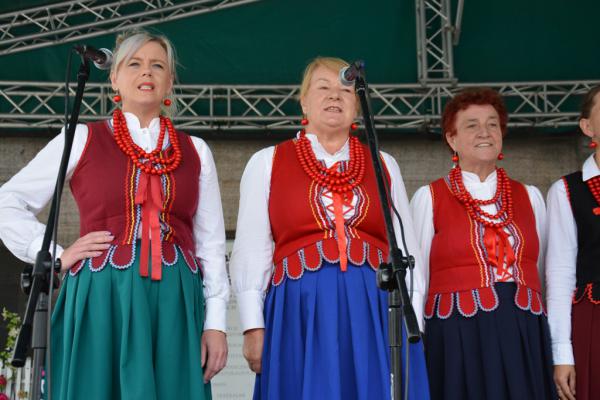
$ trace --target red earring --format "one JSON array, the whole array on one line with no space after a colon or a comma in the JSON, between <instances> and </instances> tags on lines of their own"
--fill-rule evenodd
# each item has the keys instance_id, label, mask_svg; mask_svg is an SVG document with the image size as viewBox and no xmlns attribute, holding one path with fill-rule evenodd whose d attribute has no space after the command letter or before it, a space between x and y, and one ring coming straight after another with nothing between
<instances>
[{"instance_id":1,"label":"red earring","mask_svg":"<svg viewBox=\"0 0 600 400\"><path fill-rule=\"evenodd\" d=\"M166 98L163 100L163 104L168 107L172 104L171 100L169 98Z\"/></svg>"},{"instance_id":2,"label":"red earring","mask_svg":"<svg viewBox=\"0 0 600 400\"><path fill-rule=\"evenodd\" d=\"M457 164L459 160L459 158L456 152L454 152L452 158L452 162L455 164Z\"/></svg>"},{"instance_id":3,"label":"red earring","mask_svg":"<svg viewBox=\"0 0 600 400\"><path fill-rule=\"evenodd\" d=\"M309 122L308 119L304 118L302 118L300 123L301 123L302 126L304 126L308 125Z\"/></svg>"},{"instance_id":4,"label":"red earring","mask_svg":"<svg viewBox=\"0 0 600 400\"><path fill-rule=\"evenodd\" d=\"M116 104L117 103L121 102L122 99L120 95L117 94L113 96L113 100Z\"/></svg>"},{"instance_id":5,"label":"red earring","mask_svg":"<svg viewBox=\"0 0 600 400\"><path fill-rule=\"evenodd\" d=\"M590 149L594 149L599 145L596 142L592 141L588 144L588 146Z\"/></svg>"},{"instance_id":6,"label":"red earring","mask_svg":"<svg viewBox=\"0 0 600 400\"><path fill-rule=\"evenodd\" d=\"M358 124L356 123L352 123L350 127L351 132L352 131L354 131L358 128Z\"/></svg>"},{"instance_id":7,"label":"red earring","mask_svg":"<svg viewBox=\"0 0 600 400\"><path fill-rule=\"evenodd\" d=\"M504 156L502 152L501 151L498 155L498 160L503 160L504 158Z\"/></svg>"}]
</instances>

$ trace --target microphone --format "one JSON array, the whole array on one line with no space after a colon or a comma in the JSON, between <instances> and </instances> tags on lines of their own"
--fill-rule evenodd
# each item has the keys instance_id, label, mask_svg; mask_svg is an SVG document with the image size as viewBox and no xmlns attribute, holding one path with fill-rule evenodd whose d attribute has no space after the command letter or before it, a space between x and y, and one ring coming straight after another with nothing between
<instances>
[{"instance_id":1,"label":"microphone","mask_svg":"<svg viewBox=\"0 0 600 400\"><path fill-rule=\"evenodd\" d=\"M83 45L75 45L74 48L76 52L84 58L89 59L98 69L103 70L109 69L111 67L113 60L113 55L111 51L105 48L97 49L91 46Z\"/></svg>"},{"instance_id":2,"label":"microphone","mask_svg":"<svg viewBox=\"0 0 600 400\"><path fill-rule=\"evenodd\" d=\"M341 69L339 74L339 78L343 86L353 86L356 79L360 73L360 72L364 67L364 61L358 60L350 65Z\"/></svg>"}]
</instances>

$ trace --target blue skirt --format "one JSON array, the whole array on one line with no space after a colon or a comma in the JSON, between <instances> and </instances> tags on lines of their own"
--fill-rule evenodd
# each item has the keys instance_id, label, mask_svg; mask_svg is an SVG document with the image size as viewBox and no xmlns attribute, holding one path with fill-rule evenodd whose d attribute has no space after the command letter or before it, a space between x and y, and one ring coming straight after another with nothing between
<instances>
[{"instance_id":1,"label":"blue skirt","mask_svg":"<svg viewBox=\"0 0 600 400\"><path fill-rule=\"evenodd\" d=\"M474 317L465 317L455 311L448 319L431 318L426 324L426 348L430 387L432 399L457 400L545 400L558 398L553 381L553 367L548 323L545 315L535 315L517 308L514 299L517 284L511 283L497 283L495 287L499 300L499 305L496 310L489 312L479 311Z\"/></svg>"},{"instance_id":2,"label":"blue skirt","mask_svg":"<svg viewBox=\"0 0 600 400\"><path fill-rule=\"evenodd\" d=\"M301 279L295 280L287 278L278 286L271 287L266 297L264 312L266 329L261 374L257 375L253 399L288 400L342 400L388 400L390 396L390 374L387 326L387 292L377 289L375 273L368 265L357 267L349 264L346 272L340 272L339 262L333 264L323 261L322 269L314 272L305 271ZM429 399L427 376L423 346L419 343L410 347L409 399Z\"/></svg>"}]
</instances>

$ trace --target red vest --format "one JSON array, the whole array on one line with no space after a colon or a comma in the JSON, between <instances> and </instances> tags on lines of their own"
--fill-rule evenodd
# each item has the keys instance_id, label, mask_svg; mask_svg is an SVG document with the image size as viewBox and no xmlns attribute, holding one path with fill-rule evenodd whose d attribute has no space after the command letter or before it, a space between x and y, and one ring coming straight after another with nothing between
<instances>
[{"instance_id":1,"label":"red vest","mask_svg":"<svg viewBox=\"0 0 600 400\"><path fill-rule=\"evenodd\" d=\"M269 214L275 247L273 259L274 269L272 281L273 285L281 284L286 274L289 278L296 279L301 277L305 269L313 271L320 269L323 260L333 263L340 261L335 232L335 222L328 216L321 199L325 189L315 184L298 162L293 139L276 146L273 159L270 187ZM366 262L375 270L387 257L388 247L382 212L379 200L374 172L369 152L365 145L365 174L363 182L353 190L353 195L357 197L354 216L345 220L345 230L348 243L347 251L348 261L356 266L361 266Z\"/></svg>"},{"instance_id":2,"label":"red vest","mask_svg":"<svg viewBox=\"0 0 600 400\"><path fill-rule=\"evenodd\" d=\"M80 217L80 236L95 231L108 230L115 236L110 248L100 256L91 259L90 268L95 271L102 269L109 261L114 267L123 269L132 265L135 258L135 243L139 235L142 206L134 203L140 179L145 174L137 169L129 157L123 153L116 143L107 121L88 123L88 136L84 150L70 181L71 190L79 209ZM188 265L193 272L197 272L199 263L195 256L195 247L193 235L193 218L198 204L200 161L190 137L177 131L182 154L182 161L179 167L172 172L161 176L162 192L162 210L159 217L162 243L162 264L173 265L177 261L176 246L180 249ZM74 276L83 266L85 259L70 270ZM173 151L170 147L166 151Z\"/></svg>"},{"instance_id":3,"label":"red vest","mask_svg":"<svg viewBox=\"0 0 600 400\"><path fill-rule=\"evenodd\" d=\"M498 306L498 299L494 289L495 278L493 268L488 256L488 249L484 241L485 229L490 229L471 219L466 209L453 195L449 186L448 178L435 180L430 186L433 203L433 218L435 234L432 240L430 256L430 276L428 300L426 305L425 316L430 319L436 312L439 318L447 318L456 306L459 312L465 316L474 316L478 309L489 312ZM515 257L512 274L518 287L515 302L518 307L539 315L543 310L540 292L541 288L537 268L539 244L534 215L526 188L518 182L510 180L514 207L513 222L506 227L514 240L512 247Z\"/></svg>"}]
</instances>

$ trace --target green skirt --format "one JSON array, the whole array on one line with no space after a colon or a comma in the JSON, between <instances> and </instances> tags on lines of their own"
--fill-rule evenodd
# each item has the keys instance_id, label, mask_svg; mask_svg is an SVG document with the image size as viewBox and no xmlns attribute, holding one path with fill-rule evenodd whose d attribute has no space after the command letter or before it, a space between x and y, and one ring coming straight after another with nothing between
<instances>
[{"instance_id":1,"label":"green skirt","mask_svg":"<svg viewBox=\"0 0 600 400\"><path fill-rule=\"evenodd\" d=\"M210 384L204 384L201 363L201 335L203 331L204 309L203 283L200 273L192 273L180 253L176 265L162 265L162 281L153 281L149 278L142 278L139 273L139 246L133 266L125 269L116 269L109 263L100 271L92 272L87 264L74 276L67 274L62 286L52 318L52 391L54 400L183 399L211 399Z\"/></svg>"}]
</instances>

